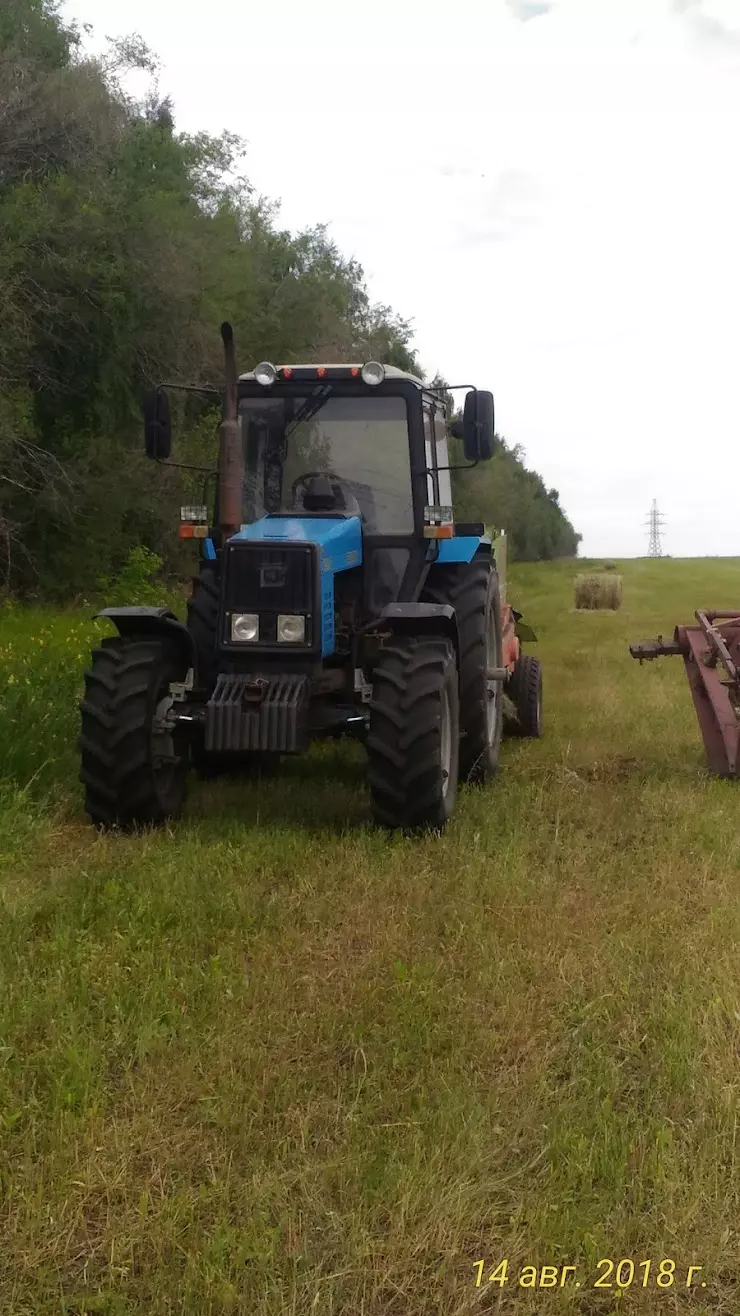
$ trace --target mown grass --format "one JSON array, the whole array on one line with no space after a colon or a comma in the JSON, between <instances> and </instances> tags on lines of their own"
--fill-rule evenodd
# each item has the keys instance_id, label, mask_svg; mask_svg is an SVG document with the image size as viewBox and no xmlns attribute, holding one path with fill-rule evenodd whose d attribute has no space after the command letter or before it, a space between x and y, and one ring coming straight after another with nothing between
<instances>
[{"instance_id":1,"label":"mown grass","mask_svg":"<svg viewBox=\"0 0 740 1316\"><path fill-rule=\"evenodd\" d=\"M546 737L539 743L507 742L500 779L483 793L467 788L444 838L388 839L368 825L361 750L330 743L262 781L194 784L184 821L162 833L102 838L85 824L76 777L74 703L92 627L84 614L3 613L0 632L3 805L0 811L0 1311L12 1313L361 1313L706 1312L736 1314L740 1308L739 1185L736 1161L740 1031L740 786L708 778L681 663L674 659L638 668L625 647L709 607L738 603L738 561L620 562L625 598L620 613L573 613L575 563L512 568L510 594L538 631L546 679ZM486 1274L505 1256L514 1277L521 1265L579 1265L580 1289L475 1288L475 1261L486 1258ZM678 1281L670 1288L595 1289L596 1264L603 1258L675 1259ZM689 1265L703 1265L691 1291L683 1287Z\"/></svg>"}]
</instances>

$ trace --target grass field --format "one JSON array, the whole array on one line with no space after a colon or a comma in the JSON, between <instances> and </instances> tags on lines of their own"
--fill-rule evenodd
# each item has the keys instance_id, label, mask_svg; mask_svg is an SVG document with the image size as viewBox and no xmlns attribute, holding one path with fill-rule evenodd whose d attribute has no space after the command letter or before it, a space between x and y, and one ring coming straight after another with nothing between
<instances>
[{"instance_id":1,"label":"grass field","mask_svg":"<svg viewBox=\"0 0 740 1316\"><path fill-rule=\"evenodd\" d=\"M330 743L263 782L193 784L185 820L160 834L101 838L85 823L77 780L75 699L94 626L85 615L6 609L0 620L0 899L0 1312L5 1313L248 1313L252 1316L433 1316L478 1313L740 1312L740 1183L737 1140L740 1076L740 785L709 779L681 662L673 658L639 668L626 645L690 619L695 608L740 604L740 561L619 562L625 597L619 613L573 613L575 563L512 567L510 595L539 633L546 680L546 737L539 743L507 741L500 778L484 792L466 789L444 838L390 840L369 826L361 749ZM519 1288L521 1267L578 1266L563 1287ZM623 1293L602 1259L635 1261L635 1279ZM487 1277L505 1257L509 1270L503 1287Z\"/></svg>"}]
</instances>

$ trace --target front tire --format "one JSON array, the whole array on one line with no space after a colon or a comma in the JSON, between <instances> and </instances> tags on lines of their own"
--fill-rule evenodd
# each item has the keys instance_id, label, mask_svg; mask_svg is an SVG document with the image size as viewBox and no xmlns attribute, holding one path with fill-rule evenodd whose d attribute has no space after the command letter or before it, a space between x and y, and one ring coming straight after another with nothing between
<instances>
[{"instance_id":1,"label":"front tire","mask_svg":"<svg viewBox=\"0 0 740 1316\"><path fill-rule=\"evenodd\" d=\"M459 741L459 711L458 678L454 647L448 639L398 636L381 648L373 675L373 691L367 740L368 770L372 812L375 821L390 828L417 831L425 829L442 830L454 810L458 781Z\"/></svg>"},{"instance_id":2,"label":"front tire","mask_svg":"<svg viewBox=\"0 0 740 1316\"><path fill-rule=\"evenodd\" d=\"M106 640L94 651L92 665L85 675L85 695L81 703L81 730L78 743L81 755L81 779L85 786L85 810L93 823L102 828L158 825L179 814L185 797L188 755L182 732L168 728L165 718L170 703L169 683L183 679L182 664L167 645L157 640L114 637Z\"/></svg>"},{"instance_id":3,"label":"front tire","mask_svg":"<svg viewBox=\"0 0 740 1316\"><path fill-rule=\"evenodd\" d=\"M488 674L490 669L501 667L503 649L499 584L495 564L490 558L478 557L469 564L453 564L432 568L424 592L424 598L431 602L452 605L456 610L460 653L460 779L480 784L492 778L498 769L503 729L502 681L491 681Z\"/></svg>"}]
</instances>

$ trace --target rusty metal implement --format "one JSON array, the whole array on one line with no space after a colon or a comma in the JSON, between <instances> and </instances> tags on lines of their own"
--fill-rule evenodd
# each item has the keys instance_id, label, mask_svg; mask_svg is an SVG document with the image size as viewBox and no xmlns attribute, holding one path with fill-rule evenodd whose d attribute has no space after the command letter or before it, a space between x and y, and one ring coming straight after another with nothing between
<instances>
[{"instance_id":1,"label":"rusty metal implement","mask_svg":"<svg viewBox=\"0 0 740 1316\"><path fill-rule=\"evenodd\" d=\"M696 611L696 625L676 627L672 641L664 641L663 637L630 646L631 656L641 662L665 655L680 655L683 659L706 751L709 771L727 777L738 776L740 752L740 613L736 611Z\"/></svg>"}]
</instances>

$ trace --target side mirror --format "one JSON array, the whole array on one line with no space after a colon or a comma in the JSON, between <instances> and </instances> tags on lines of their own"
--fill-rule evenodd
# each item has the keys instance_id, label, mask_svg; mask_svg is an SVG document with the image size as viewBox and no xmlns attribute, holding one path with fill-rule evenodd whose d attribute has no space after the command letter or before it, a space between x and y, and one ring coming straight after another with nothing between
<instances>
[{"instance_id":1,"label":"side mirror","mask_svg":"<svg viewBox=\"0 0 740 1316\"><path fill-rule=\"evenodd\" d=\"M464 406L463 423L463 433L464 455L468 461L486 461L492 457L494 449L494 401L492 392L478 390L471 390L466 394Z\"/></svg>"},{"instance_id":2,"label":"side mirror","mask_svg":"<svg viewBox=\"0 0 740 1316\"><path fill-rule=\"evenodd\" d=\"M162 388L149 392L145 397L143 410L144 418L145 449L147 457L154 460L167 460L171 453L172 431L170 407L168 395Z\"/></svg>"}]
</instances>

